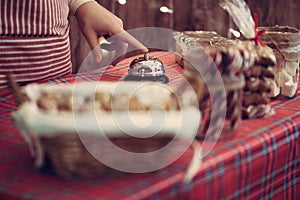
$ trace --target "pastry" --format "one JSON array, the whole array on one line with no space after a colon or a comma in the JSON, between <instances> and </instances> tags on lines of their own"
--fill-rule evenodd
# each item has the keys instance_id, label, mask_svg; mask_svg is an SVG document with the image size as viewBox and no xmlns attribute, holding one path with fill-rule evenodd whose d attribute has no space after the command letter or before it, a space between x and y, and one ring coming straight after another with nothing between
<instances>
[{"instance_id":1,"label":"pastry","mask_svg":"<svg viewBox=\"0 0 300 200\"><path fill-rule=\"evenodd\" d=\"M231 40L220 36L216 34L212 34L204 32L194 33L188 32L187 35L181 34L175 38L177 46L177 53L181 56L177 56L179 64L182 64L184 68L184 75L194 90L198 97L199 107L203 114L203 119L201 127L201 130L198 135L200 138L204 137L213 139L217 138L218 129L226 128L233 129L237 127L241 117L242 101L243 96L242 94L245 83L244 73L249 72L254 63L255 59L250 49L243 46L238 45L237 41ZM229 126L224 127L224 118L222 112L226 114L226 119L229 123ZM216 109L215 105L218 105L217 111L212 109ZM212 97L214 101L212 103Z\"/></svg>"},{"instance_id":2,"label":"pastry","mask_svg":"<svg viewBox=\"0 0 300 200\"><path fill-rule=\"evenodd\" d=\"M94 97L90 96L79 96L69 92L46 91L42 92L37 100L37 104L41 110L49 112L78 111L90 111L94 109L101 111L111 112L112 110L117 111L122 111L131 110L136 111L163 110L167 111L174 110L179 110L180 106L179 101L176 95L169 89L165 87L160 84L144 84L143 87L138 87L132 91L120 90L122 91L114 90L100 89L100 88L95 91Z\"/></svg>"},{"instance_id":3,"label":"pastry","mask_svg":"<svg viewBox=\"0 0 300 200\"><path fill-rule=\"evenodd\" d=\"M265 116L269 114L271 109L269 104L272 94L276 89L274 89L275 82L275 78L274 67L276 63L276 58L271 48L266 46L257 45L251 41L243 41L238 44L251 51L254 57L254 63L250 70L244 73L245 77L245 82L243 102L242 107L243 113L242 117L245 119L261 117Z\"/></svg>"},{"instance_id":4,"label":"pastry","mask_svg":"<svg viewBox=\"0 0 300 200\"><path fill-rule=\"evenodd\" d=\"M261 40L267 45L272 48L276 57L277 62L274 68L275 74L275 78L274 91L272 91L272 97L283 96L291 98L295 96L298 86L299 67L300 55L300 31L295 28L287 26L279 26L277 25L272 27L261 27L258 29L264 29L266 33L261 36Z\"/></svg>"}]
</instances>

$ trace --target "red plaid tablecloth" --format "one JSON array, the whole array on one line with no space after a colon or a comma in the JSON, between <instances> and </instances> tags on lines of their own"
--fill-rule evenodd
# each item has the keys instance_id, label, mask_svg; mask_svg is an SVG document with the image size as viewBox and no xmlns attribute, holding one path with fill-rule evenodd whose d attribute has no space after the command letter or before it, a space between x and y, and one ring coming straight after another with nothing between
<instances>
[{"instance_id":1,"label":"red plaid tablecloth","mask_svg":"<svg viewBox=\"0 0 300 200\"><path fill-rule=\"evenodd\" d=\"M33 165L28 146L12 122L11 113L17 109L14 97L9 90L1 90L0 96L0 199L75 199L114 199L118 200L125 199L232 199L300 199L300 163L299 152L300 142L299 138L300 118L300 91L296 98L288 100L273 100L272 105L276 114L262 119L246 120L241 122L237 131L232 139L219 141L204 159L202 166L192 182L183 185L182 180L186 168L192 157L193 151L189 150L178 160L158 172L145 174L109 175L103 178L67 181L55 176L50 173L36 170ZM56 84L71 83L75 81L105 80L114 81L122 79L126 73L130 60L116 67L107 67L103 76L99 70L83 74L71 75L42 83L45 84ZM152 55L161 59L166 66L166 73L173 83L176 83L176 76L183 71L176 63L174 53L166 52L156 52Z\"/></svg>"}]
</instances>

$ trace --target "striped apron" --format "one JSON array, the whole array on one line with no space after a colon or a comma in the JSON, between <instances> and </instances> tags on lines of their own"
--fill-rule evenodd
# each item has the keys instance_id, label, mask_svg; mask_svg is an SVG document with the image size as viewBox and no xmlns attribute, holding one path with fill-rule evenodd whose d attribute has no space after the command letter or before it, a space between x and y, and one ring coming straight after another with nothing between
<instances>
[{"instance_id":1,"label":"striped apron","mask_svg":"<svg viewBox=\"0 0 300 200\"><path fill-rule=\"evenodd\" d=\"M68 16L69 14L69 0L1 0L0 3L0 88L7 88L6 74L9 72L14 74L17 81L21 84L62 76L70 73L72 69L70 55L69 30Z\"/></svg>"}]
</instances>

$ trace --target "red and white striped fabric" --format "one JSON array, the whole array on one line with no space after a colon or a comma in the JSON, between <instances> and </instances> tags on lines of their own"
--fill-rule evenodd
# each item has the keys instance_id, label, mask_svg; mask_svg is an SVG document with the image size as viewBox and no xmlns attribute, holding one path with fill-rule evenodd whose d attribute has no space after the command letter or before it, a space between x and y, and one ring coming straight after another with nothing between
<instances>
[{"instance_id":1,"label":"red and white striped fabric","mask_svg":"<svg viewBox=\"0 0 300 200\"><path fill-rule=\"evenodd\" d=\"M68 21L69 11L75 13L76 9L82 4L92 0L1 0L0 3L0 88L7 87L6 74L9 72L14 74L18 83L25 83L62 76L71 72L70 46L69 41L69 25Z\"/></svg>"}]
</instances>

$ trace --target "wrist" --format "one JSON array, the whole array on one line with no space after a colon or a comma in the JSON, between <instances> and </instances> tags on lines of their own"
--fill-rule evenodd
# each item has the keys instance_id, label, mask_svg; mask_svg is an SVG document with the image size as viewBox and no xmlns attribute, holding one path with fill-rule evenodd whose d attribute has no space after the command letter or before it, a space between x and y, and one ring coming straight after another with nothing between
<instances>
[{"instance_id":1,"label":"wrist","mask_svg":"<svg viewBox=\"0 0 300 200\"><path fill-rule=\"evenodd\" d=\"M69 4L70 12L71 14L76 16L76 14L80 7L81 7L86 4L93 3L91 2L98 3L94 0L69 0Z\"/></svg>"}]
</instances>

